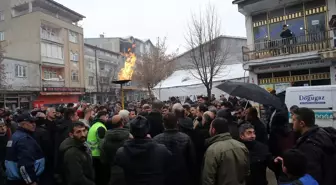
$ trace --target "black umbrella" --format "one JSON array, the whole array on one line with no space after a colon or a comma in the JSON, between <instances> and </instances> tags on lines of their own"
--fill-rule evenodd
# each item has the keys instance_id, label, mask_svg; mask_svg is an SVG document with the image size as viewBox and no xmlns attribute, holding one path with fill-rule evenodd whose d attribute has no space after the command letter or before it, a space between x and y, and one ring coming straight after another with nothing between
<instances>
[{"instance_id":1,"label":"black umbrella","mask_svg":"<svg viewBox=\"0 0 336 185\"><path fill-rule=\"evenodd\" d=\"M256 102L264 105L268 105L272 106L277 109L281 109L282 107L282 103L279 98L269 93L269 92L255 84L252 83L234 82L227 81L217 86L217 88L233 96L235 96Z\"/></svg>"}]
</instances>

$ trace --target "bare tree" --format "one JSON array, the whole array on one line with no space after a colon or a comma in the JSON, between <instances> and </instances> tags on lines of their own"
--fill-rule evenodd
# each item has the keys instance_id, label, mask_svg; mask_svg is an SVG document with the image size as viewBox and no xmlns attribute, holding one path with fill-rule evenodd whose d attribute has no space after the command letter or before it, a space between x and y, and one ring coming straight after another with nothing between
<instances>
[{"instance_id":1,"label":"bare tree","mask_svg":"<svg viewBox=\"0 0 336 185\"><path fill-rule=\"evenodd\" d=\"M221 34L220 27L220 20L215 8L209 4L203 16L202 11L199 16L192 15L191 21L188 27L188 31L185 37L188 46L190 50L190 66L188 66L190 72L195 78L200 80L204 85L207 90L207 96L211 99L211 93L213 81L214 77L217 77L221 71L225 68L225 63L229 57L230 47L230 43L223 43L220 38Z\"/></svg>"},{"instance_id":2,"label":"bare tree","mask_svg":"<svg viewBox=\"0 0 336 185\"><path fill-rule=\"evenodd\" d=\"M136 63L135 70L133 78L134 81L138 82L141 87L146 87L151 98L153 97L152 93L152 89L161 81L168 77L168 76L172 74L174 68L173 64L172 59L176 54L167 54L166 38L162 39L158 38L157 42L154 48L149 51L146 51L142 56L138 56L138 59Z\"/></svg>"}]
</instances>

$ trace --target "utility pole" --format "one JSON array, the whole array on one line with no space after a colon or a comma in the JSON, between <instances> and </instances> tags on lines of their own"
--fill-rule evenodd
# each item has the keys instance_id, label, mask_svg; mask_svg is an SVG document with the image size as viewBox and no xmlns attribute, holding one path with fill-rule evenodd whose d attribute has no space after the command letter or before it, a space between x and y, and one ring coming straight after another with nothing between
<instances>
[{"instance_id":1,"label":"utility pole","mask_svg":"<svg viewBox=\"0 0 336 185\"><path fill-rule=\"evenodd\" d=\"M94 51L95 53L95 59L96 73L96 83L97 93L99 90L98 91L99 87L98 70L98 66L97 53L97 49L96 47Z\"/></svg>"}]
</instances>

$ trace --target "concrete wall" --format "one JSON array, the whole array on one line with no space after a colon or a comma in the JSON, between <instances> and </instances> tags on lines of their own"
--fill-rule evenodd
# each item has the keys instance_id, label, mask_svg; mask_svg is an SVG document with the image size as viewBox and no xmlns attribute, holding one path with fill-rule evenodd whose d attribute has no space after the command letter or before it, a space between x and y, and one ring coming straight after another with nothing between
<instances>
[{"instance_id":1,"label":"concrete wall","mask_svg":"<svg viewBox=\"0 0 336 185\"><path fill-rule=\"evenodd\" d=\"M4 66L4 72L6 76L5 80L6 90L21 91L40 91L41 77L39 64L37 64L33 62L25 61L13 59L7 59L7 58L2 61L2 63ZM15 74L15 66L17 65L26 66L26 77L16 77Z\"/></svg>"},{"instance_id":2,"label":"concrete wall","mask_svg":"<svg viewBox=\"0 0 336 185\"><path fill-rule=\"evenodd\" d=\"M108 50L115 52L120 52L120 45L119 38L86 38L85 41L85 43L102 48Z\"/></svg>"},{"instance_id":3,"label":"concrete wall","mask_svg":"<svg viewBox=\"0 0 336 185\"><path fill-rule=\"evenodd\" d=\"M218 38L220 42L220 48L224 50L228 50L230 52L229 53L225 62L225 64L229 64L242 63L242 46L246 46L246 39L244 38L228 37L224 36ZM191 61L190 51L185 52L185 53L174 59L175 63L175 68L178 69L184 69L189 68L195 66L191 63L192 59Z\"/></svg>"}]
</instances>

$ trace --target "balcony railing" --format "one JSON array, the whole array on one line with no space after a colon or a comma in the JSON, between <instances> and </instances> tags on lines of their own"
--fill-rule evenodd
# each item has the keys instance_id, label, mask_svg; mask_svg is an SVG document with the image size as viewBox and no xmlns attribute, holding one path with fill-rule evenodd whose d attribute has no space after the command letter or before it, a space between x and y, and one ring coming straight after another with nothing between
<instances>
[{"instance_id":1,"label":"balcony railing","mask_svg":"<svg viewBox=\"0 0 336 185\"><path fill-rule=\"evenodd\" d=\"M56 80L48 79L43 79L43 86L46 87L64 87L65 85L65 81L63 80L58 80L54 79Z\"/></svg>"},{"instance_id":2,"label":"balcony railing","mask_svg":"<svg viewBox=\"0 0 336 185\"><path fill-rule=\"evenodd\" d=\"M248 46L243 46L242 50L243 54L243 60L246 61L261 59L292 54L296 54L308 52L313 51L319 51L332 48L330 42L333 38L329 36L329 30L324 32L317 32L293 37L289 38L274 40L266 40L257 42L252 45Z\"/></svg>"},{"instance_id":3,"label":"balcony railing","mask_svg":"<svg viewBox=\"0 0 336 185\"><path fill-rule=\"evenodd\" d=\"M63 45L63 39L61 37L53 35L49 33L42 31L40 33L42 39L43 39L59 43L62 43Z\"/></svg>"}]
</instances>

